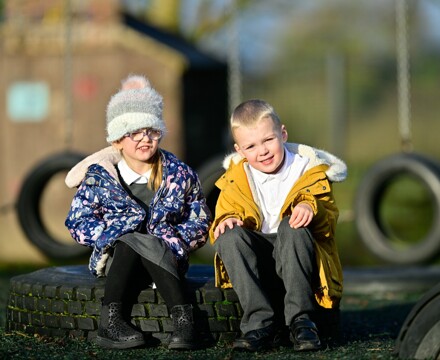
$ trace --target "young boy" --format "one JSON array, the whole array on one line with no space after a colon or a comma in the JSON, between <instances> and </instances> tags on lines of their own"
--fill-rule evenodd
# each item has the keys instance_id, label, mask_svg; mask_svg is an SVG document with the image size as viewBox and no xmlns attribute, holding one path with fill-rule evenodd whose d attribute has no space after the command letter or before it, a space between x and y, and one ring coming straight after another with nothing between
<instances>
[{"instance_id":1,"label":"young boy","mask_svg":"<svg viewBox=\"0 0 440 360\"><path fill-rule=\"evenodd\" d=\"M288 136L287 132L271 105L261 100L249 100L239 105L233 112L230 123L236 153L230 155L224 160L225 173L216 183L220 190L215 213L215 219L210 231L211 240L216 251L215 259L216 285L225 288L233 287L238 296L243 312L241 323L242 336L234 342L233 347L238 350L257 351L271 345L283 321L289 328L295 351L318 350L321 344L316 325L311 319L319 307L338 309L342 291L342 271L334 237L338 213L332 191L332 183L343 181L346 177L347 168L344 162L329 153L304 145L286 143ZM275 295L280 295L278 284L283 290L281 304L277 304ZM279 316L280 309L284 309L284 316Z\"/></svg>"}]
</instances>

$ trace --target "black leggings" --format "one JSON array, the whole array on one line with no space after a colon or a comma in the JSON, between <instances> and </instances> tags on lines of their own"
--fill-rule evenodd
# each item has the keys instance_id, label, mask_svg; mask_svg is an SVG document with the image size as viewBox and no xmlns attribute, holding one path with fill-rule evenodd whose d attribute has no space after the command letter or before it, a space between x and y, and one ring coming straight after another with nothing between
<instances>
[{"instance_id":1,"label":"black leggings","mask_svg":"<svg viewBox=\"0 0 440 360\"><path fill-rule=\"evenodd\" d=\"M123 242L117 242L113 256L113 260L107 276L104 293L103 304L107 305L114 302L122 302L126 295L127 291L144 287L149 283L154 282L160 294L170 309L176 305L182 305L187 303L185 296L184 285L183 280L179 279L164 269L150 261L142 257L128 245Z\"/></svg>"}]
</instances>

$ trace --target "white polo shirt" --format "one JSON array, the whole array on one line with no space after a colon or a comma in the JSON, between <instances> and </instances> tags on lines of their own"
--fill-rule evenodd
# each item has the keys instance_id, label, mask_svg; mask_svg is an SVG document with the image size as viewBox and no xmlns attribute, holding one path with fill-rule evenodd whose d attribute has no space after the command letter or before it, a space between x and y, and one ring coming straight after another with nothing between
<instances>
[{"instance_id":1,"label":"white polo shirt","mask_svg":"<svg viewBox=\"0 0 440 360\"><path fill-rule=\"evenodd\" d=\"M288 194L298 179L303 173L310 159L290 152L285 148L285 157L283 165L279 171L275 174L268 174L257 170L250 166L251 174L257 190L257 194L260 204L263 216L262 233L274 233L277 231L280 221L279 215L283 204Z\"/></svg>"}]
</instances>

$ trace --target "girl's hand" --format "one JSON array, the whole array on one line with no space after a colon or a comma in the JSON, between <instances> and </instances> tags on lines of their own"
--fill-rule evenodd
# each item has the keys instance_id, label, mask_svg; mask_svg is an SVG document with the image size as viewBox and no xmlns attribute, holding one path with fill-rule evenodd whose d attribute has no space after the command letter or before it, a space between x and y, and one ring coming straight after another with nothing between
<instances>
[{"instance_id":1,"label":"girl's hand","mask_svg":"<svg viewBox=\"0 0 440 360\"><path fill-rule=\"evenodd\" d=\"M294 207L294 208L289 220L289 224L291 227L296 229L302 227L306 227L309 225L313 218L314 214L312 209L310 205L306 203L301 203Z\"/></svg>"},{"instance_id":2,"label":"girl's hand","mask_svg":"<svg viewBox=\"0 0 440 360\"><path fill-rule=\"evenodd\" d=\"M235 218L227 218L227 219L219 223L214 232L214 235L215 239L219 238L217 237L224 233L227 227L228 227L233 230L234 226L242 226L244 222L239 219Z\"/></svg>"}]
</instances>

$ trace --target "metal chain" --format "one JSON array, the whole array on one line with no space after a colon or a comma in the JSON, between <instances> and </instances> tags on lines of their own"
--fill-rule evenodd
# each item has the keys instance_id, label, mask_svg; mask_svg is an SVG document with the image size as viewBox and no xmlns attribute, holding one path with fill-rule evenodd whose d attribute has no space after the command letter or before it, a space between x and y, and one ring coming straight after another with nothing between
<instances>
[{"instance_id":1,"label":"metal chain","mask_svg":"<svg viewBox=\"0 0 440 360\"><path fill-rule=\"evenodd\" d=\"M401 140L402 151L412 151L411 114L410 81L410 71L408 41L408 28L407 21L408 7L407 0L395 0L396 10L396 24L397 58L397 80L398 102L398 126Z\"/></svg>"},{"instance_id":2,"label":"metal chain","mask_svg":"<svg viewBox=\"0 0 440 360\"><path fill-rule=\"evenodd\" d=\"M229 44L227 54L228 52L228 82L229 104L229 110L231 114L233 110L241 101L242 93L242 83L240 67L239 35L238 12L236 0L232 0L227 11L231 11L229 34Z\"/></svg>"},{"instance_id":3,"label":"metal chain","mask_svg":"<svg viewBox=\"0 0 440 360\"><path fill-rule=\"evenodd\" d=\"M68 150L71 147L73 138L73 116L72 101L73 103L72 94L72 13L71 0L65 0L65 38L64 61L64 90L65 112L65 124L66 128L65 133L65 145Z\"/></svg>"}]
</instances>

